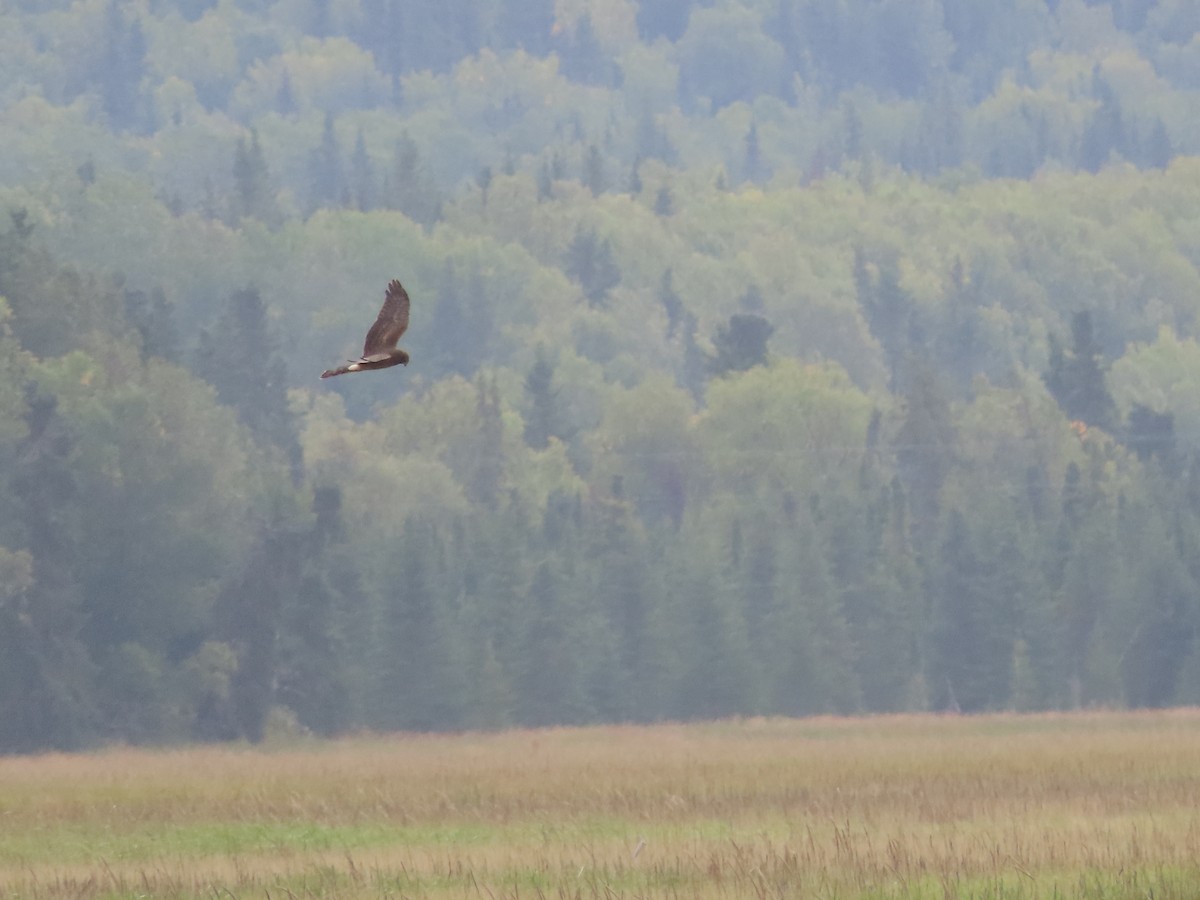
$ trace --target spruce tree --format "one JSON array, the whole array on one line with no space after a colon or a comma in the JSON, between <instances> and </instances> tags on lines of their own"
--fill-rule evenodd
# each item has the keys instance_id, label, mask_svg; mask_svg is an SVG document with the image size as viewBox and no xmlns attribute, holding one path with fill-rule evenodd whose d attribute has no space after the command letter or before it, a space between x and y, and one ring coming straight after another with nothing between
<instances>
[{"instance_id":1,"label":"spruce tree","mask_svg":"<svg viewBox=\"0 0 1200 900\"><path fill-rule=\"evenodd\" d=\"M445 596L441 589L445 554L444 543L431 524L411 518L406 522L397 552L397 562L387 594L382 599L380 638L376 651L376 678L373 725L384 729L429 730L454 728L461 723L465 702L461 660L454 637L453 622L449 621Z\"/></svg>"},{"instance_id":2,"label":"spruce tree","mask_svg":"<svg viewBox=\"0 0 1200 900\"><path fill-rule=\"evenodd\" d=\"M311 197L310 205L312 209L337 207L341 205L346 190L340 151L336 135L334 118L331 113L326 113L320 143L312 152L309 164Z\"/></svg>"},{"instance_id":3,"label":"spruce tree","mask_svg":"<svg viewBox=\"0 0 1200 900\"><path fill-rule=\"evenodd\" d=\"M1047 387L1069 418L1112 432L1117 424L1115 404L1108 390L1102 351L1096 337L1091 315L1087 310L1074 313L1071 320L1072 346L1070 352L1064 352L1056 340L1051 341L1049 368L1043 377Z\"/></svg>"},{"instance_id":4,"label":"spruce tree","mask_svg":"<svg viewBox=\"0 0 1200 900\"><path fill-rule=\"evenodd\" d=\"M388 206L399 210L414 221L429 228L440 219L442 202L438 191L427 171L415 143L407 134L403 134L397 143L393 158L387 193Z\"/></svg>"},{"instance_id":5,"label":"spruce tree","mask_svg":"<svg viewBox=\"0 0 1200 900\"><path fill-rule=\"evenodd\" d=\"M567 250L566 269L569 276L579 284L589 305L594 308L603 307L612 288L620 282L621 275L613 257L610 242L606 239L601 240L593 229L579 229Z\"/></svg>"},{"instance_id":6,"label":"spruce tree","mask_svg":"<svg viewBox=\"0 0 1200 900\"><path fill-rule=\"evenodd\" d=\"M765 365L767 361L767 343L775 328L763 317L752 313L743 313L730 316L728 323L719 327L713 339L714 354L710 362L710 370L713 375L719 377L732 372L741 372L760 365Z\"/></svg>"},{"instance_id":7,"label":"spruce tree","mask_svg":"<svg viewBox=\"0 0 1200 900\"><path fill-rule=\"evenodd\" d=\"M288 406L286 366L277 349L278 343L268 320L267 308L256 288L246 288L231 295L212 329L200 334L196 357L196 373L215 387L219 401L236 409L239 418L260 441L283 451L298 478L301 459L296 427Z\"/></svg>"},{"instance_id":8,"label":"spruce tree","mask_svg":"<svg viewBox=\"0 0 1200 900\"><path fill-rule=\"evenodd\" d=\"M374 168L366 147L363 131L359 128L350 162L349 185L352 206L360 211L369 211L375 207L377 200Z\"/></svg>"},{"instance_id":9,"label":"spruce tree","mask_svg":"<svg viewBox=\"0 0 1200 900\"><path fill-rule=\"evenodd\" d=\"M249 142L243 137L238 138L234 154L233 169L234 191L232 213L235 224L245 218L254 218L266 225L273 227L280 223L281 217L274 195L268 167L259 140L257 130L251 129Z\"/></svg>"},{"instance_id":10,"label":"spruce tree","mask_svg":"<svg viewBox=\"0 0 1200 900\"><path fill-rule=\"evenodd\" d=\"M524 433L526 444L534 449L544 449L549 443L551 437L562 437L562 432L557 389L554 385L555 367L544 345L538 345L535 360L525 379L524 386L528 409Z\"/></svg>"}]
</instances>

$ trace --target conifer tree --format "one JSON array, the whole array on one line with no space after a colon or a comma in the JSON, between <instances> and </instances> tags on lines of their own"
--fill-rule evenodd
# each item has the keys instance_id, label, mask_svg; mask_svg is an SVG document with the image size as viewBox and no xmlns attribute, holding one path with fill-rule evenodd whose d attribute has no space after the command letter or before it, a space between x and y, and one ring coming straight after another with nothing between
<instances>
[{"instance_id":1,"label":"conifer tree","mask_svg":"<svg viewBox=\"0 0 1200 900\"><path fill-rule=\"evenodd\" d=\"M341 154L336 135L333 113L326 113L320 143L313 151L310 160L310 173L311 205L313 209L338 207L341 203L346 189L341 158Z\"/></svg>"},{"instance_id":2,"label":"conifer tree","mask_svg":"<svg viewBox=\"0 0 1200 900\"><path fill-rule=\"evenodd\" d=\"M503 441L503 424L498 385L494 375L489 381L481 373L476 379L477 432L474 438L474 450L472 468L466 487L468 497L474 502L486 508L495 508L498 503L506 463Z\"/></svg>"},{"instance_id":3,"label":"conifer tree","mask_svg":"<svg viewBox=\"0 0 1200 900\"><path fill-rule=\"evenodd\" d=\"M350 163L349 183L352 206L360 211L367 212L374 208L377 202L375 176L373 165L367 150L363 130L359 127Z\"/></svg>"},{"instance_id":4,"label":"conifer tree","mask_svg":"<svg viewBox=\"0 0 1200 900\"><path fill-rule=\"evenodd\" d=\"M146 44L140 21L128 22L118 0L110 0L105 11L102 36L103 48L102 62L98 75L104 109L111 123L118 128L137 128L144 118L140 87L144 72Z\"/></svg>"},{"instance_id":5,"label":"conifer tree","mask_svg":"<svg viewBox=\"0 0 1200 900\"><path fill-rule=\"evenodd\" d=\"M257 130L251 129L249 144L241 135L237 140L233 164L234 192L232 214L235 223L245 218L254 218L271 227L278 225L281 219L271 183L269 170L260 145Z\"/></svg>"},{"instance_id":6,"label":"conifer tree","mask_svg":"<svg viewBox=\"0 0 1200 900\"><path fill-rule=\"evenodd\" d=\"M1091 314L1085 310L1074 314L1071 321L1072 345L1070 352L1064 352L1057 340L1051 339L1049 368L1044 375L1046 386L1069 418L1112 432L1116 424L1116 407L1107 387L1102 351L1095 334Z\"/></svg>"},{"instance_id":7,"label":"conifer tree","mask_svg":"<svg viewBox=\"0 0 1200 900\"><path fill-rule=\"evenodd\" d=\"M573 724L584 720L586 708L576 630L579 614L570 603L570 585L551 561L543 561L538 567L529 590L531 607L518 676L518 695L520 699L519 721L529 726Z\"/></svg>"},{"instance_id":8,"label":"conifer tree","mask_svg":"<svg viewBox=\"0 0 1200 900\"><path fill-rule=\"evenodd\" d=\"M382 599L380 642L376 650L375 727L406 730L448 729L459 725L463 714L465 682L461 673L461 661L453 635L453 623L448 620L446 598L440 588L446 547L432 525L410 518L405 525L398 550L397 563L388 593Z\"/></svg>"},{"instance_id":9,"label":"conifer tree","mask_svg":"<svg viewBox=\"0 0 1200 900\"><path fill-rule=\"evenodd\" d=\"M549 443L551 437L563 437L559 407L558 390L554 385L555 367L544 345L539 345L533 365L527 375L524 384L526 400L528 407L524 435L527 445L534 449L544 449Z\"/></svg>"},{"instance_id":10,"label":"conifer tree","mask_svg":"<svg viewBox=\"0 0 1200 900\"><path fill-rule=\"evenodd\" d=\"M5 579L0 595L7 595L0 607L0 731L0 748L5 752L29 752L45 748L76 749L95 738L101 723L96 721L95 668L81 634L86 622L82 587L76 573L80 550L78 542L77 482L71 464L73 440L57 409L57 399L31 385L27 391L24 420L28 429L5 484L20 531L21 550L0 550L0 566Z\"/></svg>"},{"instance_id":11,"label":"conifer tree","mask_svg":"<svg viewBox=\"0 0 1200 900\"><path fill-rule=\"evenodd\" d=\"M1008 683L1000 684L991 664L996 660L986 652L989 642L1003 636L987 634L999 611L990 607L995 598L988 594L986 580L988 573L964 514L956 509L948 516L945 538L940 548L937 566L939 579L933 615L931 690L935 709L955 711L976 712L1001 705L1007 698ZM1011 662L1011 651L1007 652L1007 660Z\"/></svg>"},{"instance_id":12,"label":"conifer tree","mask_svg":"<svg viewBox=\"0 0 1200 900\"><path fill-rule=\"evenodd\" d=\"M606 239L600 239L593 229L579 229L567 250L566 271L580 286L589 305L595 308L604 306L609 293L620 281L620 272L614 260L610 242Z\"/></svg>"},{"instance_id":13,"label":"conifer tree","mask_svg":"<svg viewBox=\"0 0 1200 900\"><path fill-rule=\"evenodd\" d=\"M744 156L743 167L743 173L745 180L755 183L761 182L765 176L765 166L762 156L757 127L757 123L752 121L743 141Z\"/></svg>"},{"instance_id":14,"label":"conifer tree","mask_svg":"<svg viewBox=\"0 0 1200 900\"><path fill-rule=\"evenodd\" d=\"M765 365L767 361L767 344L774 328L764 317L750 312L731 315L727 324L719 326L713 339L714 355L710 362L710 369L713 375L719 377L732 372L741 372L760 365Z\"/></svg>"},{"instance_id":15,"label":"conifer tree","mask_svg":"<svg viewBox=\"0 0 1200 900\"><path fill-rule=\"evenodd\" d=\"M144 291L125 291L125 317L140 336L140 347L143 359L153 356L168 360L178 359L180 337L174 321L174 312L161 288L155 287L148 296Z\"/></svg>"},{"instance_id":16,"label":"conifer tree","mask_svg":"<svg viewBox=\"0 0 1200 900\"><path fill-rule=\"evenodd\" d=\"M585 13L576 21L574 29L560 49L563 70L567 77L585 84L605 85L612 81L614 66L601 46L595 31L590 13Z\"/></svg>"},{"instance_id":17,"label":"conifer tree","mask_svg":"<svg viewBox=\"0 0 1200 900\"><path fill-rule=\"evenodd\" d=\"M552 198L553 196L553 178L550 164L547 160L543 160L538 172L537 186L538 190L538 199L539 203Z\"/></svg>"},{"instance_id":18,"label":"conifer tree","mask_svg":"<svg viewBox=\"0 0 1200 900\"><path fill-rule=\"evenodd\" d=\"M405 133L396 144L387 193L388 206L399 210L414 221L430 228L441 216L441 200L437 190L426 170L415 142Z\"/></svg>"},{"instance_id":19,"label":"conifer tree","mask_svg":"<svg viewBox=\"0 0 1200 900\"><path fill-rule=\"evenodd\" d=\"M705 554L688 575L683 589L687 598L685 614L692 627L686 639L690 651L685 657L679 707L684 716L691 718L717 718L734 714L757 711L756 666L740 608L732 600L735 593L729 589L728 578L722 577L711 554Z\"/></svg>"},{"instance_id":20,"label":"conifer tree","mask_svg":"<svg viewBox=\"0 0 1200 900\"><path fill-rule=\"evenodd\" d=\"M286 366L277 349L277 341L268 320L267 308L256 288L246 288L231 295L212 329L200 333L196 357L196 371L199 376L213 385L221 402L237 410L239 418L259 440L281 449L292 467L294 476L299 476L300 452L295 425L288 407Z\"/></svg>"},{"instance_id":21,"label":"conifer tree","mask_svg":"<svg viewBox=\"0 0 1200 900\"><path fill-rule=\"evenodd\" d=\"M588 149L584 163L582 179L583 183L594 196L598 196L604 192L607 186L607 181L604 169L603 158L597 145L591 144Z\"/></svg>"},{"instance_id":22,"label":"conifer tree","mask_svg":"<svg viewBox=\"0 0 1200 900\"><path fill-rule=\"evenodd\" d=\"M941 506L941 490L954 465L957 436L949 400L941 380L935 371L927 365L916 366L905 400L904 419L896 435L895 448L899 475L912 509L917 537L922 544L933 536Z\"/></svg>"},{"instance_id":23,"label":"conifer tree","mask_svg":"<svg viewBox=\"0 0 1200 900\"><path fill-rule=\"evenodd\" d=\"M1088 171L1097 172L1105 165L1113 154L1127 156L1129 149L1129 142L1118 97L1097 66L1092 75L1092 90L1099 104L1086 121L1080 144L1080 166Z\"/></svg>"},{"instance_id":24,"label":"conifer tree","mask_svg":"<svg viewBox=\"0 0 1200 900\"><path fill-rule=\"evenodd\" d=\"M670 340L674 337L682 321L684 310L682 300L675 291L673 285L673 271L668 267L664 272L660 283L659 298L667 318L666 338Z\"/></svg>"}]
</instances>

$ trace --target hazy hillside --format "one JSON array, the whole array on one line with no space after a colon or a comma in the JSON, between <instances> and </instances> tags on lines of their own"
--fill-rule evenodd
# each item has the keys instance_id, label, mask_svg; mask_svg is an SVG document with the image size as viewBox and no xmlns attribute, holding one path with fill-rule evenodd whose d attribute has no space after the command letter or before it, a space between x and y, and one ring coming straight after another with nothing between
<instances>
[{"instance_id":1,"label":"hazy hillside","mask_svg":"<svg viewBox=\"0 0 1200 900\"><path fill-rule=\"evenodd\" d=\"M0 630L0 750L98 742L259 737L268 719L323 732L844 711L1166 705L1200 700L1200 10L1194 3L887 0L451 0L88 0L34 3L0 5ZM390 277L401 277L414 299L409 368L318 382L322 369L356 355Z\"/></svg>"}]
</instances>

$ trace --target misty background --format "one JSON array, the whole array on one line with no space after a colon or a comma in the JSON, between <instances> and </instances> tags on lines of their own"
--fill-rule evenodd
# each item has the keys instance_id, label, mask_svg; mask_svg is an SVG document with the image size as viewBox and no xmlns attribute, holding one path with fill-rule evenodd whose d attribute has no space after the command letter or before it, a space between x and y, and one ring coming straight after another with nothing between
<instances>
[{"instance_id":1,"label":"misty background","mask_svg":"<svg viewBox=\"0 0 1200 900\"><path fill-rule=\"evenodd\" d=\"M6 0L0 17L0 751L376 729L453 729L751 715L1148 706L1200 703L1200 46L1200 6L1191 0L444 0ZM409 368L319 382L320 371L356 355L393 276L412 294Z\"/></svg>"}]
</instances>

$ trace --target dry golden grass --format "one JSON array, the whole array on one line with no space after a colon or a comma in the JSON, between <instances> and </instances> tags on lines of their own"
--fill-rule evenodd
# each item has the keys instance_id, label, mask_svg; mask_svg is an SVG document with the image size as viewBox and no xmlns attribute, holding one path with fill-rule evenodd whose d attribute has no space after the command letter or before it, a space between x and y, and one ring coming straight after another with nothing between
<instances>
[{"instance_id":1,"label":"dry golden grass","mask_svg":"<svg viewBox=\"0 0 1200 900\"><path fill-rule=\"evenodd\" d=\"M0 894L23 897L376 897L1053 897L1200 897L1200 711L1190 711L956 718L901 716L864 719L758 720L718 723L352 739L281 749L210 747L0 759Z\"/></svg>"}]
</instances>

